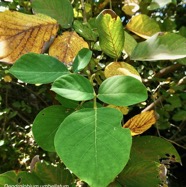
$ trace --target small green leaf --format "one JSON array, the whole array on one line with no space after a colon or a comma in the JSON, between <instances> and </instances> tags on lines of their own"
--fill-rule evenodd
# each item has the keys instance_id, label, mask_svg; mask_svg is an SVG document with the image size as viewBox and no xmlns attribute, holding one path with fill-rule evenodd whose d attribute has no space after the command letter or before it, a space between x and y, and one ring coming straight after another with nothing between
<instances>
[{"instance_id":1,"label":"small green leaf","mask_svg":"<svg viewBox=\"0 0 186 187\"><path fill-rule=\"evenodd\" d=\"M157 33L150 38L145 41L138 44L134 50L131 56L131 59L134 60L148 61L165 60L171 60L178 59L186 57L186 47L185 42L186 44L186 38L185 38L180 35L173 33Z\"/></svg>"},{"instance_id":2,"label":"small green leaf","mask_svg":"<svg viewBox=\"0 0 186 187\"><path fill-rule=\"evenodd\" d=\"M93 99L94 97L94 91L92 86L88 79L80 75L76 74L68 74L58 78L53 84L51 90L55 92L61 96L65 98L77 101L88 100Z\"/></svg>"},{"instance_id":3,"label":"small green leaf","mask_svg":"<svg viewBox=\"0 0 186 187\"><path fill-rule=\"evenodd\" d=\"M44 185L43 181L40 180L35 174L22 171L18 172L14 171L10 171L0 174L0 185L1 187L6 186L13 185L17 186L17 185L21 186L26 185L24 186L29 185L33 185L37 184L38 185L42 185L40 186Z\"/></svg>"},{"instance_id":4,"label":"small green leaf","mask_svg":"<svg viewBox=\"0 0 186 187\"><path fill-rule=\"evenodd\" d=\"M109 108L99 108L95 109L82 109L78 111L73 113L66 118L61 125L58 130L55 137L55 147L57 153L63 161L66 166L76 175L82 180L89 184L92 187L102 187L106 186L113 181L115 177L119 174L124 167L128 161L130 153L130 149L132 141L129 129L125 129L121 127L122 113L115 109Z\"/></svg>"},{"instance_id":5,"label":"small green leaf","mask_svg":"<svg viewBox=\"0 0 186 187\"><path fill-rule=\"evenodd\" d=\"M185 110L181 110L177 112L173 115L172 119L173 117L173 120L178 121L182 121L186 120L186 111Z\"/></svg>"},{"instance_id":6,"label":"small green leaf","mask_svg":"<svg viewBox=\"0 0 186 187\"><path fill-rule=\"evenodd\" d=\"M74 72L76 73L84 69L88 64L89 63L92 56L92 50L91 52L88 48L84 48L80 50L76 56L72 66L73 73Z\"/></svg>"},{"instance_id":7,"label":"small green leaf","mask_svg":"<svg viewBox=\"0 0 186 187\"><path fill-rule=\"evenodd\" d=\"M158 32L160 32L160 28L157 22L146 15L142 14L139 14L135 16L131 18L131 19L126 26L127 29L132 32L146 39Z\"/></svg>"},{"instance_id":8,"label":"small green leaf","mask_svg":"<svg viewBox=\"0 0 186 187\"><path fill-rule=\"evenodd\" d=\"M34 12L36 13L40 13L45 14L57 20L60 25L64 28L70 28L72 24L74 15L73 12L73 8L69 0L43 0L33 0L32 3L32 7Z\"/></svg>"},{"instance_id":9,"label":"small green leaf","mask_svg":"<svg viewBox=\"0 0 186 187\"><path fill-rule=\"evenodd\" d=\"M10 69L10 73L14 75L17 78L24 82L34 84L41 83L43 84L52 82L59 77L64 74L70 73L69 72L66 66L55 58L47 55L31 53L28 53L19 58L15 63Z\"/></svg>"},{"instance_id":10,"label":"small green leaf","mask_svg":"<svg viewBox=\"0 0 186 187\"><path fill-rule=\"evenodd\" d=\"M36 117L33 123L32 131L34 136L34 138L38 145L43 149L47 151L54 152L55 152L54 143L54 137L56 132L58 128L62 122L69 114L69 112L63 107L59 105L54 105L49 107L48 107L39 112L39 113Z\"/></svg>"},{"instance_id":11,"label":"small green leaf","mask_svg":"<svg viewBox=\"0 0 186 187\"><path fill-rule=\"evenodd\" d=\"M159 168L160 164L156 162L152 161L139 161L139 160L134 163L133 161L133 163L129 161L127 165L124 169L119 175L117 179L117 181L124 186L131 187L158 187L161 181L160 182L159 174L160 170Z\"/></svg>"},{"instance_id":12,"label":"small green leaf","mask_svg":"<svg viewBox=\"0 0 186 187\"><path fill-rule=\"evenodd\" d=\"M173 2L171 1L173 0L152 0L151 4L147 7L149 10L153 10L164 7L166 5Z\"/></svg>"},{"instance_id":13,"label":"small green leaf","mask_svg":"<svg viewBox=\"0 0 186 187\"><path fill-rule=\"evenodd\" d=\"M98 16L96 20L97 28L98 28L99 38L100 45L103 51L104 52L109 56L113 58L119 58L123 49L124 45L124 32L122 23L119 17L119 16L115 15L117 14L111 10L103 10Z\"/></svg>"},{"instance_id":14,"label":"small green leaf","mask_svg":"<svg viewBox=\"0 0 186 187\"><path fill-rule=\"evenodd\" d=\"M106 103L111 104L118 106L127 106L135 104L143 101L147 99L147 91L145 86L138 80L137 79L130 76L126 76L118 75L119 76L115 76L108 78L104 81L102 83L100 86L98 93L98 99Z\"/></svg>"},{"instance_id":15,"label":"small green leaf","mask_svg":"<svg viewBox=\"0 0 186 187\"><path fill-rule=\"evenodd\" d=\"M69 185L73 183L74 181L73 176L68 169L65 168L64 165L60 164L58 164L58 166L49 165L45 163L41 163L37 162L34 169L33 173L43 181L45 185L46 184L51 185L51 184L66 185L68 184Z\"/></svg>"}]
</instances>

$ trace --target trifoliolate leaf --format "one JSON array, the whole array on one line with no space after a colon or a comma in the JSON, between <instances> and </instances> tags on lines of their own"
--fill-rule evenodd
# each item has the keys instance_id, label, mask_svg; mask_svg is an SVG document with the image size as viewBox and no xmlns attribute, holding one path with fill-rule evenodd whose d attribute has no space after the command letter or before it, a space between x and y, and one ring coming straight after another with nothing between
<instances>
[{"instance_id":1,"label":"trifoliolate leaf","mask_svg":"<svg viewBox=\"0 0 186 187\"><path fill-rule=\"evenodd\" d=\"M74 58L82 48L89 48L87 42L84 41L82 37L81 37L75 32L69 32L67 31L62 34L62 35L57 37L51 46L49 50L49 55L56 57L57 59L66 64L71 65Z\"/></svg>"},{"instance_id":2,"label":"trifoliolate leaf","mask_svg":"<svg viewBox=\"0 0 186 187\"><path fill-rule=\"evenodd\" d=\"M64 28L70 28L72 24L73 20L73 9L71 4L69 0L43 0L33 0L32 2L32 6L34 13L40 13L45 14L57 20L60 25Z\"/></svg>"},{"instance_id":3,"label":"trifoliolate leaf","mask_svg":"<svg viewBox=\"0 0 186 187\"><path fill-rule=\"evenodd\" d=\"M118 110L110 108L102 108L92 109L83 109L73 113L66 118L61 125L58 130L55 137L55 146L57 153L63 161L66 166L76 175L81 179L87 183L92 187L106 187L109 183L113 181L115 177L119 174L126 164L129 158L130 153L131 141L131 137L129 129L125 129L121 127L120 122L121 124L122 114Z\"/></svg>"},{"instance_id":4,"label":"trifoliolate leaf","mask_svg":"<svg viewBox=\"0 0 186 187\"><path fill-rule=\"evenodd\" d=\"M92 55L92 50L91 52L88 48L84 48L80 50L74 60L72 67L73 72L77 73L78 72L82 70L87 66L91 59Z\"/></svg>"},{"instance_id":5,"label":"trifoliolate leaf","mask_svg":"<svg viewBox=\"0 0 186 187\"><path fill-rule=\"evenodd\" d=\"M8 63L14 63L20 56L29 52L42 53L46 50L48 44L49 46L55 37L58 30L58 26L57 21L47 16L39 14L40 15L30 15L17 12L6 11L2 13L0 13L0 61L2 61Z\"/></svg>"},{"instance_id":6,"label":"trifoliolate leaf","mask_svg":"<svg viewBox=\"0 0 186 187\"><path fill-rule=\"evenodd\" d=\"M140 76L137 70L131 65L125 62L114 62L110 63L110 64L106 66L104 73L106 78L113 77L111 76L119 75L130 76L135 78L139 80L140 81L142 81Z\"/></svg>"},{"instance_id":7,"label":"trifoliolate leaf","mask_svg":"<svg viewBox=\"0 0 186 187\"><path fill-rule=\"evenodd\" d=\"M163 60L171 60L178 59L186 57L186 47L185 42L186 44L186 38L185 38L178 34L172 33L157 33L145 41L138 44L137 45L132 54L131 57L132 60L150 61Z\"/></svg>"},{"instance_id":8,"label":"trifoliolate leaf","mask_svg":"<svg viewBox=\"0 0 186 187\"><path fill-rule=\"evenodd\" d=\"M18 79L27 83L37 84L38 83L43 84L52 82L62 75L65 74L69 73L67 67L55 58L47 55L41 54L32 53L28 53L19 58L13 66L11 67L10 72L11 73Z\"/></svg>"},{"instance_id":9,"label":"trifoliolate leaf","mask_svg":"<svg viewBox=\"0 0 186 187\"><path fill-rule=\"evenodd\" d=\"M10 171L0 174L0 185L1 187L6 186L13 185L17 186L15 185L33 185L37 184L40 185L44 185L43 181L34 174L32 173L30 173L23 171L18 172L14 171Z\"/></svg>"},{"instance_id":10,"label":"trifoliolate leaf","mask_svg":"<svg viewBox=\"0 0 186 187\"><path fill-rule=\"evenodd\" d=\"M63 164L59 164L56 166L51 165L44 163L37 162L34 169L33 173L38 177L45 183L43 184L53 185L51 184L66 185L70 185L74 182L73 175Z\"/></svg>"},{"instance_id":11,"label":"trifoliolate leaf","mask_svg":"<svg viewBox=\"0 0 186 187\"><path fill-rule=\"evenodd\" d=\"M138 15L137 15L131 18L131 19L126 26L126 28L137 35L139 35L141 37L146 39L158 32L160 32L160 28L157 22L151 18L146 15L140 14Z\"/></svg>"},{"instance_id":12,"label":"trifoliolate leaf","mask_svg":"<svg viewBox=\"0 0 186 187\"><path fill-rule=\"evenodd\" d=\"M110 104L118 106L127 106L135 104L143 101L147 99L147 92L146 88L140 81L135 78L129 76L117 75L112 77L111 77L102 82L98 91L98 99L108 104Z\"/></svg>"},{"instance_id":13,"label":"trifoliolate leaf","mask_svg":"<svg viewBox=\"0 0 186 187\"><path fill-rule=\"evenodd\" d=\"M89 100L94 98L94 92L93 87L90 82L89 80L82 76L77 74L66 74L66 75L59 77L53 84L51 90L58 94L59 95L65 98L77 101Z\"/></svg>"},{"instance_id":14,"label":"trifoliolate leaf","mask_svg":"<svg viewBox=\"0 0 186 187\"><path fill-rule=\"evenodd\" d=\"M70 112L66 110L63 106L58 105L54 105L49 107L48 107L39 112L34 121L33 124L32 130L34 138L38 145L43 149L50 152L55 152L54 143L54 137L57 130L60 125L64 119L68 116Z\"/></svg>"},{"instance_id":15,"label":"trifoliolate leaf","mask_svg":"<svg viewBox=\"0 0 186 187\"><path fill-rule=\"evenodd\" d=\"M147 111L134 116L135 117L133 117L126 122L123 127L125 128L129 128L131 130L131 134L132 136L141 134L147 130L154 124L156 123L157 117L154 110L150 110L152 111Z\"/></svg>"},{"instance_id":16,"label":"trifoliolate leaf","mask_svg":"<svg viewBox=\"0 0 186 187\"><path fill-rule=\"evenodd\" d=\"M111 10L103 10L98 16L96 20L99 36L99 40L101 48L107 55L115 59L119 58L123 49L124 45L124 32L121 20L120 20L119 16L115 15L117 14Z\"/></svg>"}]
</instances>

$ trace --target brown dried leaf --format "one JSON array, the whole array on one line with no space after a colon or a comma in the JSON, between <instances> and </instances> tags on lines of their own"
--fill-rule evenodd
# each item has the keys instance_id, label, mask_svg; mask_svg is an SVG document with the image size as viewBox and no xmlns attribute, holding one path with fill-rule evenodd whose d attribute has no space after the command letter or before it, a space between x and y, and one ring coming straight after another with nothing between
<instances>
[{"instance_id":1,"label":"brown dried leaf","mask_svg":"<svg viewBox=\"0 0 186 187\"><path fill-rule=\"evenodd\" d=\"M150 110L152 111L147 111L140 114L136 115L127 121L123 126L125 128L129 128L131 131L131 135L133 136L141 134L147 130L154 124L156 123L157 117L157 116L154 110Z\"/></svg>"},{"instance_id":2,"label":"brown dried leaf","mask_svg":"<svg viewBox=\"0 0 186 187\"><path fill-rule=\"evenodd\" d=\"M113 105L109 105L106 107L113 108L114 108L120 111L121 112L123 112L121 113L125 115L128 114L129 110L129 108L125 106L117 106Z\"/></svg>"},{"instance_id":3,"label":"brown dried leaf","mask_svg":"<svg viewBox=\"0 0 186 187\"><path fill-rule=\"evenodd\" d=\"M56 35L58 30L58 26L57 21L47 16L39 14L37 15L30 15L17 12L6 11L2 13L0 13L0 61L13 64L20 56L29 52L42 53L45 51L47 45L54 39Z\"/></svg>"},{"instance_id":4,"label":"brown dried leaf","mask_svg":"<svg viewBox=\"0 0 186 187\"><path fill-rule=\"evenodd\" d=\"M49 55L56 57L57 59L66 64L70 65L72 62L74 58L77 54L82 48L89 48L87 42L84 41L82 37L81 37L75 32L69 32L67 31L62 34L62 35L57 37L54 42L51 46L49 50Z\"/></svg>"},{"instance_id":5,"label":"brown dried leaf","mask_svg":"<svg viewBox=\"0 0 186 187\"><path fill-rule=\"evenodd\" d=\"M106 66L104 73L106 78L108 78L116 75L120 75L131 76L141 81L141 78L137 70L131 65L127 63L123 62L114 62L110 63L110 64Z\"/></svg>"}]
</instances>

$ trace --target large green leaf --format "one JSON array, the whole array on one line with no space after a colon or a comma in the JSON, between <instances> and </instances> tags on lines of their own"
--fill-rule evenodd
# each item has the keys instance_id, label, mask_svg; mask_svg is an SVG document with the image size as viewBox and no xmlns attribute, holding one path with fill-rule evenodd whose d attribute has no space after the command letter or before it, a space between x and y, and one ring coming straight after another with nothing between
<instances>
[{"instance_id":1,"label":"large green leaf","mask_svg":"<svg viewBox=\"0 0 186 187\"><path fill-rule=\"evenodd\" d=\"M160 32L160 28L157 22L146 15L142 14L139 14L135 16L131 18L131 19L126 26L127 29L136 34L142 37L147 39L148 38L158 32Z\"/></svg>"},{"instance_id":2,"label":"large green leaf","mask_svg":"<svg viewBox=\"0 0 186 187\"><path fill-rule=\"evenodd\" d=\"M133 51L131 58L133 60L149 61L162 60L171 60L178 59L186 57L186 47L185 42L186 44L186 38L185 38L178 34L172 33L157 33L155 35L143 42L139 43Z\"/></svg>"},{"instance_id":3,"label":"large green leaf","mask_svg":"<svg viewBox=\"0 0 186 187\"><path fill-rule=\"evenodd\" d=\"M98 98L102 101L106 103L111 104L118 106L127 106L135 104L143 101L147 99L147 91L145 86L138 80L137 79L130 76L126 76L118 75L119 76L115 76L108 78L104 81L102 83L100 86L98 93Z\"/></svg>"},{"instance_id":4,"label":"large green leaf","mask_svg":"<svg viewBox=\"0 0 186 187\"><path fill-rule=\"evenodd\" d=\"M115 109L109 108L102 108L92 109L83 109L73 113L66 118L61 125L58 130L55 137L55 147L57 153L63 161L66 166L76 175L81 179L86 182L92 187L106 187L109 183L113 181L115 177L119 174L126 164L129 158L130 153L131 141L131 137L129 129L125 129L121 127L122 113Z\"/></svg>"},{"instance_id":5,"label":"large green leaf","mask_svg":"<svg viewBox=\"0 0 186 187\"><path fill-rule=\"evenodd\" d=\"M161 138L153 136L144 136L140 137L135 137L133 140L132 148L131 153L131 161L143 161L141 160L160 162L158 161L162 158L166 159L168 158L167 155L169 155L175 157L175 161L177 162L181 162L180 156L174 147L171 143Z\"/></svg>"},{"instance_id":6,"label":"large green leaf","mask_svg":"<svg viewBox=\"0 0 186 187\"><path fill-rule=\"evenodd\" d=\"M24 55L16 61L14 65L10 68L10 73L14 75L14 76L22 81L29 83L35 84L40 83L48 83L52 82L59 77L64 74L70 73L69 72L66 66L55 58L47 55L33 53L29 53Z\"/></svg>"},{"instance_id":7,"label":"large green leaf","mask_svg":"<svg viewBox=\"0 0 186 187\"><path fill-rule=\"evenodd\" d=\"M76 74L68 74L58 78L53 84L51 90L52 90L61 96L68 99L79 101L85 100L89 100L94 98L94 91L92 86L88 79L80 75Z\"/></svg>"},{"instance_id":8,"label":"large green leaf","mask_svg":"<svg viewBox=\"0 0 186 187\"><path fill-rule=\"evenodd\" d=\"M127 165L124 169L119 175L117 179L117 181L124 186L131 187L158 187L161 181L160 182L159 175L160 170L159 167L161 165L156 162L152 161L140 161L140 160L133 163L132 163L129 161Z\"/></svg>"},{"instance_id":9,"label":"large green leaf","mask_svg":"<svg viewBox=\"0 0 186 187\"><path fill-rule=\"evenodd\" d=\"M69 114L69 112L63 107L59 105L55 105L48 107L39 112L39 113L36 117L33 123L32 131L34 136L34 138L38 145L44 150L53 152L55 151L54 144L54 137L56 132L58 128L62 122Z\"/></svg>"},{"instance_id":10,"label":"large green leaf","mask_svg":"<svg viewBox=\"0 0 186 187\"><path fill-rule=\"evenodd\" d=\"M59 163L57 167L55 166L44 163L37 162L35 166L34 171L33 171L35 175L41 179L44 183L45 184L49 185L53 184L64 185L69 185L73 183L74 181L73 176L68 169L63 166L65 165L60 164Z\"/></svg>"},{"instance_id":11,"label":"large green leaf","mask_svg":"<svg viewBox=\"0 0 186 187\"><path fill-rule=\"evenodd\" d=\"M0 174L0 187L4 187L10 185L16 186L17 185L23 186L23 185L27 186L25 185L33 185L37 184L38 185L42 185L44 184L35 174L22 171L20 172L13 171L10 171Z\"/></svg>"},{"instance_id":12,"label":"large green leaf","mask_svg":"<svg viewBox=\"0 0 186 187\"><path fill-rule=\"evenodd\" d=\"M57 20L60 25L64 28L70 28L72 24L73 20L73 15L74 17L73 10L72 6L69 0L33 0L32 3L32 7L34 12L36 13L40 13L45 14Z\"/></svg>"},{"instance_id":13,"label":"large green leaf","mask_svg":"<svg viewBox=\"0 0 186 187\"><path fill-rule=\"evenodd\" d=\"M85 48L81 49L78 53L75 58L72 66L72 70L76 73L82 70L87 66L91 59L92 55L92 50L91 52L88 48Z\"/></svg>"},{"instance_id":14,"label":"large green leaf","mask_svg":"<svg viewBox=\"0 0 186 187\"><path fill-rule=\"evenodd\" d=\"M124 45L124 32L121 20L120 19L112 10L103 10L98 16L96 20L97 28L98 26L99 39L100 45L103 51L104 52L109 56L113 58L119 58L123 49Z\"/></svg>"}]
</instances>

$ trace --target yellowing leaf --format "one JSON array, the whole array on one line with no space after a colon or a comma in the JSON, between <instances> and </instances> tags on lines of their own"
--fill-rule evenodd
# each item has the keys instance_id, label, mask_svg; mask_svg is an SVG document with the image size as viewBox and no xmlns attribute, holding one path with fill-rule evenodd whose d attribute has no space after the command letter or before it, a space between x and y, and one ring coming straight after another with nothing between
<instances>
[{"instance_id":1,"label":"yellowing leaf","mask_svg":"<svg viewBox=\"0 0 186 187\"><path fill-rule=\"evenodd\" d=\"M140 114L136 115L127 121L123 126L125 128L129 128L131 131L131 135L133 136L141 134L147 130L154 124L156 123L157 117L154 110L150 110L152 111L147 111Z\"/></svg>"},{"instance_id":2,"label":"yellowing leaf","mask_svg":"<svg viewBox=\"0 0 186 187\"><path fill-rule=\"evenodd\" d=\"M62 34L62 35L57 37L54 42L51 46L49 50L49 55L56 57L57 59L66 64L71 64L74 58L77 54L82 48L89 48L87 42L84 41L82 37L81 37L75 32L69 32L67 31Z\"/></svg>"},{"instance_id":3,"label":"yellowing leaf","mask_svg":"<svg viewBox=\"0 0 186 187\"><path fill-rule=\"evenodd\" d=\"M126 26L127 29L139 36L143 38L147 39L156 33L161 31L159 26L157 22L146 15L142 14L138 14L140 15L137 15L131 18L131 19Z\"/></svg>"},{"instance_id":4,"label":"yellowing leaf","mask_svg":"<svg viewBox=\"0 0 186 187\"><path fill-rule=\"evenodd\" d=\"M114 108L118 110L124 114L124 115L128 114L129 110L129 108L125 106L117 106L113 105L109 105L106 107L113 108Z\"/></svg>"},{"instance_id":5,"label":"yellowing leaf","mask_svg":"<svg viewBox=\"0 0 186 187\"><path fill-rule=\"evenodd\" d=\"M57 21L47 16L39 14L37 15L29 15L17 12L6 11L2 13L0 13L0 61L13 64L20 56L29 52L42 53L44 52L47 47L52 41L55 37L58 30L58 26Z\"/></svg>"},{"instance_id":6,"label":"yellowing leaf","mask_svg":"<svg viewBox=\"0 0 186 187\"><path fill-rule=\"evenodd\" d=\"M139 1L137 0L125 0L124 3L124 7L123 5L122 9L125 13L126 14L130 16L134 15L136 11L137 12L138 11L140 7L139 6Z\"/></svg>"},{"instance_id":7,"label":"yellowing leaf","mask_svg":"<svg viewBox=\"0 0 186 187\"><path fill-rule=\"evenodd\" d=\"M131 76L141 81L141 78L137 70L131 65L127 63L123 62L114 62L110 63L110 64L106 66L104 73L106 78L108 78L116 75L120 75Z\"/></svg>"}]
</instances>

